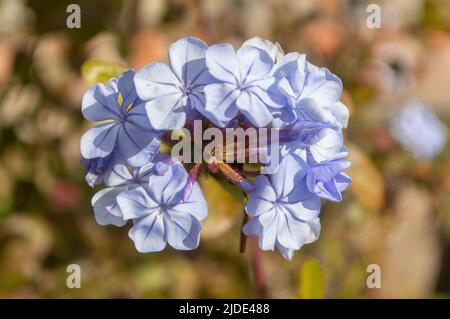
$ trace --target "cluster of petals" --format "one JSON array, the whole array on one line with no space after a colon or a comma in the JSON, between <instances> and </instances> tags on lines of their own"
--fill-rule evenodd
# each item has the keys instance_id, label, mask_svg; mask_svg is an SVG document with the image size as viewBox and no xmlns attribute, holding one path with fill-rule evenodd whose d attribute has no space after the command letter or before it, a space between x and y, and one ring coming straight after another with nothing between
<instances>
[{"instance_id":1,"label":"cluster of petals","mask_svg":"<svg viewBox=\"0 0 450 319\"><path fill-rule=\"evenodd\" d=\"M318 67L307 61L305 54L294 52L285 54L279 45L258 37L250 38L237 50L229 44L208 45L200 39L188 36L173 43L168 52L169 63L154 62L137 71L129 70L105 84L96 84L85 93L82 104L82 113L86 119L97 123L81 138L81 152L87 173L86 180L92 186L103 183L107 186L94 195L92 202L97 222L101 225L124 226L129 220L133 225L128 233L139 252L162 251L168 245L181 250L195 249L199 243L202 219L207 217L208 209L204 195L197 181L190 176L183 163L160 152L161 139L166 133L190 126L194 120L203 120L215 127L224 128L235 126L236 122L247 127L277 129L281 134L275 149L280 160L272 174L260 175L246 188L248 201L245 209L250 218L243 228L244 234L258 236L260 248L264 250L278 249L286 259L291 259L295 251L318 238L320 230L319 212L322 200L339 201L352 179L343 171L351 165L345 158L348 154L341 131L347 127L349 111L340 101L342 90L342 81L327 69ZM274 147L268 147L264 152L262 165L270 165Z\"/></svg>"}]
</instances>

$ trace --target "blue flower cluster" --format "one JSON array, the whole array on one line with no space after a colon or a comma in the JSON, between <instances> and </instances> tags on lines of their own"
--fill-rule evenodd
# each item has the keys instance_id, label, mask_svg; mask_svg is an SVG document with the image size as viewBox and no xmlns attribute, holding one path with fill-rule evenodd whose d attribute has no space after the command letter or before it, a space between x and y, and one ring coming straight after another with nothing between
<instances>
[{"instance_id":1,"label":"blue flower cluster","mask_svg":"<svg viewBox=\"0 0 450 319\"><path fill-rule=\"evenodd\" d=\"M390 130L393 137L398 142L417 159L426 160L431 160L441 152L447 140L447 129L441 121L421 102L414 101L408 103L399 110L392 119L390 125Z\"/></svg>"},{"instance_id":2,"label":"blue flower cluster","mask_svg":"<svg viewBox=\"0 0 450 319\"><path fill-rule=\"evenodd\" d=\"M306 61L305 55L294 52L285 54L278 44L256 37L245 42L237 51L229 44L208 45L197 38L187 37L174 42L169 49L169 64L154 62L138 71L130 70L104 84L96 84L85 93L82 103L82 113L87 120L98 123L81 138L81 152L87 172L86 181L92 186L103 182L107 187L97 192L91 201L98 224L122 226L130 219L134 223L128 234L139 252L162 251L167 244L177 249L193 249L198 246L201 227L200 221L206 217L208 210L204 196L196 179L198 171L193 174L187 170L185 163L160 153L160 142L166 132L190 126L193 120L199 119L219 128L236 127L272 128L280 131L276 156L281 159L272 175L258 175L252 183L247 179L241 165L225 164L227 169L210 169L211 174L219 172L246 192L248 197L246 208L249 220L243 227L244 234L258 236L260 249L273 251L276 246L286 259L291 259L295 250L317 239L320 231L319 217L321 198L339 202L352 179L343 172L351 164L344 160L348 152L343 144L342 129L347 127L348 109L341 103L342 85L340 79L324 68L320 68ZM269 158L273 155L268 147L265 153Z\"/></svg>"}]
</instances>

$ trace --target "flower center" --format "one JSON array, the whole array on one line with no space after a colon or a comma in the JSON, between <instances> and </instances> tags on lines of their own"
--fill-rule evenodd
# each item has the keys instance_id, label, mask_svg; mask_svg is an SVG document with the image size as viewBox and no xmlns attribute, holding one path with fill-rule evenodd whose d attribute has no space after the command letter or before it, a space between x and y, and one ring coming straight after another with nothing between
<instances>
[{"instance_id":1,"label":"flower center","mask_svg":"<svg viewBox=\"0 0 450 319\"><path fill-rule=\"evenodd\" d=\"M191 94L191 90L189 88L182 86L181 85L180 89L182 93L183 97L188 96Z\"/></svg>"},{"instance_id":2,"label":"flower center","mask_svg":"<svg viewBox=\"0 0 450 319\"><path fill-rule=\"evenodd\" d=\"M168 206L166 204L162 203L161 202L159 209L157 213L159 216L164 215L167 210Z\"/></svg>"},{"instance_id":3,"label":"flower center","mask_svg":"<svg viewBox=\"0 0 450 319\"><path fill-rule=\"evenodd\" d=\"M123 124L127 122L127 119L128 117L126 112L124 112L120 117L118 122L121 124Z\"/></svg>"}]
</instances>

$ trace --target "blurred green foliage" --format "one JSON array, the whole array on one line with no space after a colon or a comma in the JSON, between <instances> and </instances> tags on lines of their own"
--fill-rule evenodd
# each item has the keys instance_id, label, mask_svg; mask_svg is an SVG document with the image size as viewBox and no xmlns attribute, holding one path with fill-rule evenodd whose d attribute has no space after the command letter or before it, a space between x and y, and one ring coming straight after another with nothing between
<instances>
[{"instance_id":1,"label":"blurred green foliage","mask_svg":"<svg viewBox=\"0 0 450 319\"><path fill-rule=\"evenodd\" d=\"M324 297L324 276L318 261L314 259L309 259L304 262L300 271L299 280L299 294L300 298L309 299L319 299Z\"/></svg>"},{"instance_id":2,"label":"blurred green foliage","mask_svg":"<svg viewBox=\"0 0 450 319\"><path fill-rule=\"evenodd\" d=\"M82 64L81 69L81 75L86 83L90 85L93 85L97 83L105 83L112 78L127 70L127 67L120 64L111 62L96 60L88 60Z\"/></svg>"}]
</instances>

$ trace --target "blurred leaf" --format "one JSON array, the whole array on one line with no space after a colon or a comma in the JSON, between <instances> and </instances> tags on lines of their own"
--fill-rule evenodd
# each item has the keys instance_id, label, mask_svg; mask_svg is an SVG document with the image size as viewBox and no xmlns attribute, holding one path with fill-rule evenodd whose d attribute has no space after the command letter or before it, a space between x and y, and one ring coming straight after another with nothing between
<instances>
[{"instance_id":1,"label":"blurred leaf","mask_svg":"<svg viewBox=\"0 0 450 319\"><path fill-rule=\"evenodd\" d=\"M12 44L10 41L1 39L3 40L0 40L0 85L4 85L9 78L10 77L14 62L14 49Z\"/></svg>"},{"instance_id":2,"label":"blurred leaf","mask_svg":"<svg viewBox=\"0 0 450 319\"><path fill-rule=\"evenodd\" d=\"M314 259L309 259L305 261L300 271L299 286L299 294L300 298L307 299L320 299L324 297L324 276L322 270L318 261Z\"/></svg>"},{"instance_id":3,"label":"blurred leaf","mask_svg":"<svg viewBox=\"0 0 450 319\"><path fill-rule=\"evenodd\" d=\"M5 94L0 103L0 125L8 126L22 122L26 119L30 118L34 112L38 107L42 93L36 85L32 84L26 85L17 85L10 88Z\"/></svg>"},{"instance_id":4,"label":"blurred leaf","mask_svg":"<svg viewBox=\"0 0 450 319\"><path fill-rule=\"evenodd\" d=\"M127 70L127 67L123 65L117 63L105 61L95 60L86 60L81 67L81 74L83 78L89 85L93 85L97 83L106 83L110 79L114 77Z\"/></svg>"},{"instance_id":5,"label":"blurred leaf","mask_svg":"<svg viewBox=\"0 0 450 319\"><path fill-rule=\"evenodd\" d=\"M412 185L405 185L399 191L393 206L392 216L384 238L383 257L380 266L382 270L381 278L382 282L381 289L372 290L376 297L387 298L424 298L430 295L434 288L441 268L442 249L437 225L434 214L434 203L430 192L423 188Z\"/></svg>"},{"instance_id":6,"label":"blurred leaf","mask_svg":"<svg viewBox=\"0 0 450 319\"><path fill-rule=\"evenodd\" d=\"M233 187L240 192L236 187L228 184L225 180L214 177L210 175L202 175L199 179L200 184L206 198L208 206L208 217L203 224L202 237L214 238L219 236L228 230L233 225L236 216L240 215L244 208L243 199L242 201L238 200L238 194L230 188Z\"/></svg>"},{"instance_id":7,"label":"blurred leaf","mask_svg":"<svg viewBox=\"0 0 450 319\"><path fill-rule=\"evenodd\" d=\"M54 242L53 232L47 221L41 218L36 217L30 212L20 213L15 211L5 222L3 230L1 234L3 243L2 252L2 259L0 259L0 269L4 272L14 277L14 281L7 284L11 285L17 281L18 284L22 280L32 279L34 274L42 268L42 262L46 257L50 250Z\"/></svg>"},{"instance_id":8,"label":"blurred leaf","mask_svg":"<svg viewBox=\"0 0 450 319\"><path fill-rule=\"evenodd\" d=\"M358 200L363 204L374 210L379 210L384 206L385 198L383 177L371 160L361 149L355 145L349 143L349 155L348 159L353 165L346 171L352 178L351 190Z\"/></svg>"},{"instance_id":9,"label":"blurred leaf","mask_svg":"<svg viewBox=\"0 0 450 319\"><path fill-rule=\"evenodd\" d=\"M3 214L10 210L13 202L13 195L12 191L14 186L14 181L9 175L6 169L2 166L0 166L0 185L2 185L0 188L0 224L5 215Z\"/></svg>"},{"instance_id":10,"label":"blurred leaf","mask_svg":"<svg viewBox=\"0 0 450 319\"><path fill-rule=\"evenodd\" d=\"M40 36L37 41L33 56L33 66L37 75L45 88L53 94L57 94L63 91L73 80L73 75L68 57L69 51L69 45L70 41L67 37L60 33L51 33Z\"/></svg>"},{"instance_id":11,"label":"blurred leaf","mask_svg":"<svg viewBox=\"0 0 450 319\"><path fill-rule=\"evenodd\" d=\"M449 241L450 237L450 198L446 198L443 203L442 207L442 211L443 227L444 234Z\"/></svg>"},{"instance_id":12,"label":"blurred leaf","mask_svg":"<svg viewBox=\"0 0 450 319\"><path fill-rule=\"evenodd\" d=\"M216 176L213 175L213 176L223 189L229 193L235 199L241 203L245 203L245 199L244 194L239 188L229 182L224 178Z\"/></svg>"}]
</instances>

